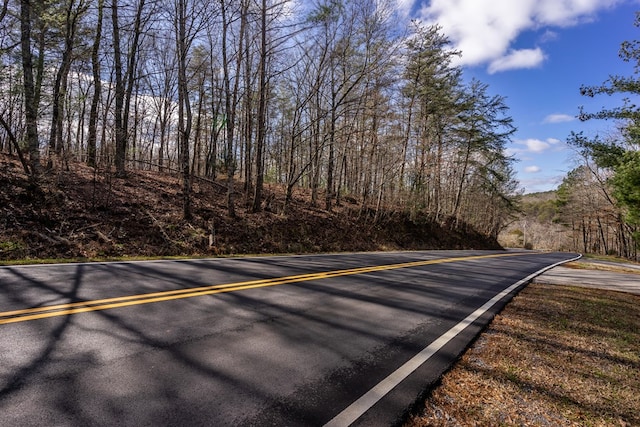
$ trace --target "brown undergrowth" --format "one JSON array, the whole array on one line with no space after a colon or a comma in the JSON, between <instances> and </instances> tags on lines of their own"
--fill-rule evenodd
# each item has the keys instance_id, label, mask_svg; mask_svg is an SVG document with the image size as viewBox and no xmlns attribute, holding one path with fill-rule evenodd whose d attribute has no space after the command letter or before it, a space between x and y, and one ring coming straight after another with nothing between
<instances>
[{"instance_id":1,"label":"brown undergrowth","mask_svg":"<svg viewBox=\"0 0 640 427\"><path fill-rule=\"evenodd\" d=\"M94 169L75 163L61 166L43 175L38 191L32 187L16 159L0 153L0 260L37 259L61 259L157 256L206 256L231 254L294 253L412 249L500 249L497 242L468 228L457 228L433 222L423 214L412 215L399 211L376 212L350 198L330 211L312 205L308 192L297 189L293 199L286 207L283 187L267 184L263 211L256 213L250 211L251 200L245 196L242 183L236 183L235 203L236 217L230 217L227 212L225 183L194 179L192 192L193 218L188 221L183 220L181 180L174 174L133 170L124 178L117 178L111 171Z\"/></svg>"},{"instance_id":2,"label":"brown undergrowth","mask_svg":"<svg viewBox=\"0 0 640 427\"><path fill-rule=\"evenodd\" d=\"M413 417L405 427L449 426L640 426L640 297L622 293L582 288L533 284L524 289L505 309L464 355L426 400L423 412Z\"/></svg>"}]
</instances>

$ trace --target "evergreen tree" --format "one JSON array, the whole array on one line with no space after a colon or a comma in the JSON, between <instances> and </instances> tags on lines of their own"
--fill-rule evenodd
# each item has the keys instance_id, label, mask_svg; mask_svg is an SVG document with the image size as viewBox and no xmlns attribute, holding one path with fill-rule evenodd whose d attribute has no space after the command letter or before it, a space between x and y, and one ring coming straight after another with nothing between
<instances>
[{"instance_id":1,"label":"evergreen tree","mask_svg":"<svg viewBox=\"0 0 640 427\"><path fill-rule=\"evenodd\" d=\"M608 95L621 94L626 96L623 105L609 109L603 109L594 113L589 113L581 109L579 118L584 121L593 119L620 120L624 124L620 139L615 140L603 141L598 138L590 140L582 135L573 134L569 139L570 143L581 148L584 154L594 159L598 166L612 169L614 174L610 182L614 188L613 193L620 204L625 208L627 221L634 227L640 226L640 171L640 155L638 150L640 146L640 108L630 98L640 96L640 41L635 40L623 42L618 56L625 62L634 63L634 76L612 76L602 84L597 86L581 86L581 95L592 97L603 94ZM640 28L640 12L636 14L635 26ZM639 236L636 231L636 243L640 242Z\"/></svg>"}]
</instances>

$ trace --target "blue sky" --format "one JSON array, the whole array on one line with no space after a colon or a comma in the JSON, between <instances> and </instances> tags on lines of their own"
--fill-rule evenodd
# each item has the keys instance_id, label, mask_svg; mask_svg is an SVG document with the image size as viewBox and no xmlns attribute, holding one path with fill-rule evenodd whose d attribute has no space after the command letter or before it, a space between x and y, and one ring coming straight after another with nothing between
<instances>
[{"instance_id":1,"label":"blue sky","mask_svg":"<svg viewBox=\"0 0 640 427\"><path fill-rule=\"evenodd\" d=\"M623 62L618 56L620 45L625 40L640 39L640 30L633 25L636 11L640 10L640 0L397 0L408 16L441 25L444 32L462 53L459 65L464 66L466 78L474 77L488 84L491 92L505 97L515 124L518 129L507 152L519 159L515 166L517 177L526 193L556 189L565 174L576 166L576 153L564 143L572 130L590 135L612 133L616 124L603 121L580 122L575 118L581 105L588 111L597 111L604 107L621 104L621 97L610 98L605 96L592 99L581 96L579 90L581 85L599 85L611 75L633 75L633 65Z\"/></svg>"}]
</instances>

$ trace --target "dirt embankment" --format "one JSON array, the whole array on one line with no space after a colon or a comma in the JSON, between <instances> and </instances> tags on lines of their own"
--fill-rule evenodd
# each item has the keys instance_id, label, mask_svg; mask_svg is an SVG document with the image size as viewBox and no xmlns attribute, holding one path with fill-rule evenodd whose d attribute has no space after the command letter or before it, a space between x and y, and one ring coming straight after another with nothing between
<instances>
[{"instance_id":1,"label":"dirt embankment","mask_svg":"<svg viewBox=\"0 0 640 427\"><path fill-rule=\"evenodd\" d=\"M183 220L181 183L176 175L147 171L130 171L126 178L118 178L108 171L97 171L77 163L45 174L38 190L34 190L18 163L11 157L0 154L0 260L62 258L83 258L137 256L187 256L258 253L292 253L418 249L500 249L496 241L466 228L462 229L434 223L425 216L393 211L380 215L350 199L330 212L313 205L308 194L299 189L285 210L283 190L276 186L267 186L265 208L260 213L251 213L241 183L236 184L236 217L230 217L227 212L225 183L194 180L192 194L193 218L188 221Z\"/></svg>"}]
</instances>

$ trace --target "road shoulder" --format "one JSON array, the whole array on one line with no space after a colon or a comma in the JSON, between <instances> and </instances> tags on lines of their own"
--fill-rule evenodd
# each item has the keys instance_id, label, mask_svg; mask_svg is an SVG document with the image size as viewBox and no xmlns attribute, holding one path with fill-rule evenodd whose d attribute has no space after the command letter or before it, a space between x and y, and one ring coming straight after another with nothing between
<instances>
[{"instance_id":1,"label":"road shoulder","mask_svg":"<svg viewBox=\"0 0 640 427\"><path fill-rule=\"evenodd\" d=\"M430 393L421 410L406 423L405 427L480 425L556 425L569 426L592 425L640 425L640 341L640 275L625 271L630 267L623 263L624 272L585 269L593 260L588 260L577 266L557 267L540 276L520 293L493 321L450 371L443 376L439 385Z\"/></svg>"}]
</instances>

